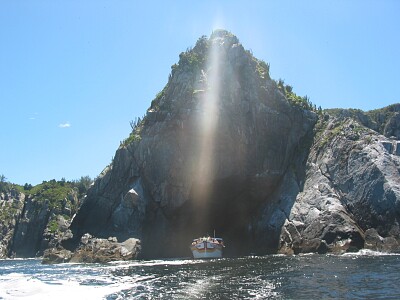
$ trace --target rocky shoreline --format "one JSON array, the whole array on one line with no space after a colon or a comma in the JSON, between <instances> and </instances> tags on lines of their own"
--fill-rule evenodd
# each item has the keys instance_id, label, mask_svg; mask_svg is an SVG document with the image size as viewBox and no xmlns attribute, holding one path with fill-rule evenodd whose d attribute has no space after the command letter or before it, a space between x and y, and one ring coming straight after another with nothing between
<instances>
[{"instance_id":1,"label":"rocky shoreline","mask_svg":"<svg viewBox=\"0 0 400 300\"><path fill-rule=\"evenodd\" d=\"M128 239L122 243L118 243L116 237L111 237L107 239L101 239L92 237L90 234L84 234L81 239L80 244L76 250L72 252L61 247L57 248L50 248L45 250L42 263L47 264L71 262L74 263L105 263L113 261L117 261L137 259L138 256L141 250L141 245L140 240L132 238Z\"/></svg>"}]
</instances>

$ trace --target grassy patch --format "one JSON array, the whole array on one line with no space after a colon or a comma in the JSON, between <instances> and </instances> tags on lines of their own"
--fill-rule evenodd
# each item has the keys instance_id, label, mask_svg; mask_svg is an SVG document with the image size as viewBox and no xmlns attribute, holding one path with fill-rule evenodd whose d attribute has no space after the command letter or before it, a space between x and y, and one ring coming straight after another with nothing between
<instances>
[{"instance_id":1,"label":"grassy patch","mask_svg":"<svg viewBox=\"0 0 400 300\"><path fill-rule=\"evenodd\" d=\"M48 225L47 226L48 231L51 233L55 233L57 232L59 228L58 223L57 221L53 219L54 220L49 221Z\"/></svg>"}]
</instances>

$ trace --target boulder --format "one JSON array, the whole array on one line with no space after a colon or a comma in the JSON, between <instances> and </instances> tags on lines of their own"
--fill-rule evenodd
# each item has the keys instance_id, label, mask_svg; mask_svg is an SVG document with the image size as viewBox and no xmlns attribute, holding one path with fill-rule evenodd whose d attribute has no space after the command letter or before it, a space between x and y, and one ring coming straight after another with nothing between
<instances>
[{"instance_id":1,"label":"boulder","mask_svg":"<svg viewBox=\"0 0 400 300\"><path fill-rule=\"evenodd\" d=\"M72 255L71 251L65 249L49 248L44 251L43 259L42 260L42 264L56 264L69 262L72 256Z\"/></svg>"},{"instance_id":2,"label":"boulder","mask_svg":"<svg viewBox=\"0 0 400 300\"><path fill-rule=\"evenodd\" d=\"M114 236L107 239L95 238L88 234L82 236L80 245L70 258L70 262L81 263L106 263L112 261L129 260L136 259L140 253L141 249L141 243L139 239L130 238L119 244Z\"/></svg>"},{"instance_id":3,"label":"boulder","mask_svg":"<svg viewBox=\"0 0 400 300\"><path fill-rule=\"evenodd\" d=\"M365 248L368 249L375 251L384 252L400 252L400 239L397 237L392 236L384 237L380 236L377 230L373 228L371 228L365 231Z\"/></svg>"}]
</instances>

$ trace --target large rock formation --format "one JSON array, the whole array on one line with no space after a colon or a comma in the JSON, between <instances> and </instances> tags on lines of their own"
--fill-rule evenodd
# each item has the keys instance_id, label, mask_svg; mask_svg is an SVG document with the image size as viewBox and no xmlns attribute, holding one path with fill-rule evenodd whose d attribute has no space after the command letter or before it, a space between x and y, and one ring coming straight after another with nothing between
<instances>
[{"instance_id":1,"label":"large rock formation","mask_svg":"<svg viewBox=\"0 0 400 300\"><path fill-rule=\"evenodd\" d=\"M255 218L260 208L271 202L272 196L279 188L286 173L304 164L312 139L313 127L317 119L316 114L290 103L275 81L269 79L268 66L245 50L236 37L225 31L217 31L209 39L201 38L193 49L181 54L178 65L174 65L168 84L153 102L143 122L139 124L128 140L117 151L112 164L105 169L88 194L71 226L76 241L63 244L72 250L83 234L87 232L97 237L115 236L121 241L133 236L142 240L143 256L179 256L188 255L188 243L192 238L214 230L225 238L230 246L226 249L235 253L246 253L258 237L254 229ZM301 171L296 176L302 177Z\"/></svg>"}]
</instances>

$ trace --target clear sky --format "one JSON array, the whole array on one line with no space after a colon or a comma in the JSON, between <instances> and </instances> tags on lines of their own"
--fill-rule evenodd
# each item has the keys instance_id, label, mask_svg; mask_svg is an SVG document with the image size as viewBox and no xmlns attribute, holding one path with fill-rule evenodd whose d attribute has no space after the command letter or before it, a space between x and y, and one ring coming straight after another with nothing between
<instances>
[{"instance_id":1,"label":"clear sky","mask_svg":"<svg viewBox=\"0 0 400 300\"><path fill-rule=\"evenodd\" d=\"M343 0L289 1L114 1L83 1L65 0L33 1L3 0L0 4L0 174L4 174L10 182L38 184L44 180L65 178L71 180L86 175L96 177L111 160L121 141L129 135L130 129L129 121L144 115L151 101L167 82L171 66L178 61L179 53L194 45L199 36L210 35L213 29L224 28L235 34L246 48L251 50L256 57L270 63L272 79L281 78L294 87L294 91L301 96L308 95L313 103L324 108L342 107L369 110L400 102L399 84L400 58L400 0L354 1Z\"/></svg>"}]
</instances>

